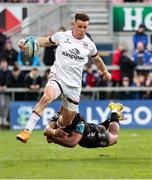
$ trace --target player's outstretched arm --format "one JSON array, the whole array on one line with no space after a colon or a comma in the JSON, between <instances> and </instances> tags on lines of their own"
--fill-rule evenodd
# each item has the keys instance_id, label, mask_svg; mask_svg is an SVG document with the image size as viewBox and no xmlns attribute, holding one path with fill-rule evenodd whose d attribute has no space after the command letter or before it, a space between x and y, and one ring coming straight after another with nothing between
<instances>
[{"instance_id":1,"label":"player's outstretched arm","mask_svg":"<svg viewBox=\"0 0 152 180\"><path fill-rule=\"evenodd\" d=\"M48 37L38 37L36 38L38 42L40 47L48 47L52 45L54 45L56 44L52 41L50 36Z\"/></svg>"},{"instance_id":2,"label":"player's outstretched arm","mask_svg":"<svg viewBox=\"0 0 152 180\"><path fill-rule=\"evenodd\" d=\"M53 142L60 145L67 147L74 147L78 144L82 137L82 135L78 133L74 132L70 132L70 134L66 132L60 128L56 129L53 128L55 128L55 124L52 122L45 128L44 133L44 135L48 137L47 138L48 143Z\"/></svg>"},{"instance_id":3,"label":"player's outstretched arm","mask_svg":"<svg viewBox=\"0 0 152 180\"><path fill-rule=\"evenodd\" d=\"M52 45L54 45L56 44L52 41L50 36L48 37L34 37L36 40L39 47L48 47ZM22 51L26 51L26 49L25 45L26 39L21 39L20 41L19 39L18 46Z\"/></svg>"},{"instance_id":4,"label":"player's outstretched arm","mask_svg":"<svg viewBox=\"0 0 152 180\"><path fill-rule=\"evenodd\" d=\"M103 76L105 80L110 81L111 79L111 75L108 71L103 61L99 55L99 54L93 58L93 61L96 65L98 69L99 71L100 69L100 71Z\"/></svg>"},{"instance_id":5,"label":"player's outstretched arm","mask_svg":"<svg viewBox=\"0 0 152 180\"><path fill-rule=\"evenodd\" d=\"M68 136L59 137L55 136L50 136L52 137L47 136L47 141L50 142L50 141L63 146L66 147L72 148L76 146L79 142L81 140L82 136L81 134L74 132L70 132L72 133Z\"/></svg>"}]
</instances>

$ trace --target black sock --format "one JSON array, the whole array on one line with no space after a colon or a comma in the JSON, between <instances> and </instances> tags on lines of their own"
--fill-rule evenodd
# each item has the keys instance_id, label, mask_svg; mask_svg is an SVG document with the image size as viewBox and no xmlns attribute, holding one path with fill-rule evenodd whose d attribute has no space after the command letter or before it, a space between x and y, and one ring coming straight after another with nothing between
<instances>
[{"instance_id":1,"label":"black sock","mask_svg":"<svg viewBox=\"0 0 152 180\"><path fill-rule=\"evenodd\" d=\"M104 126L106 129L106 131L109 127L110 121L111 119L110 118L108 119L103 122L98 125L100 125Z\"/></svg>"},{"instance_id":2,"label":"black sock","mask_svg":"<svg viewBox=\"0 0 152 180\"><path fill-rule=\"evenodd\" d=\"M119 124L118 114L114 112L112 113L111 114L111 118L110 122L117 122Z\"/></svg>"}]
</instances>

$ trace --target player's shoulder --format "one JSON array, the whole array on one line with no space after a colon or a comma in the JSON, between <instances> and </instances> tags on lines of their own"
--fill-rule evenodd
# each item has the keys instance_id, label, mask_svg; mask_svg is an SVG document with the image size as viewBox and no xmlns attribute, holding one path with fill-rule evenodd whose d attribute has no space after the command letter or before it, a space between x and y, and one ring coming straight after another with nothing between
<instances>
[{"instance_id":1,"label":"player's shoulder","mask_svg":"<svg viewBox=\"0 0 152 180\"><path fill-rule=\"evenodd\" d=\"M72 37L72 30L68 30L63 32L63 36L65 36L67 38L71 39Z\"/></svg>"},{"instance_id":2,"label":"player's shoulder","mask_svg":"<svg viewBox=\"0 0 152 180\"><path fill-rule=\"evenodd\" d=\"M71 35L71 31L69 30L65 30L67 31L60 31L56 32L56 34L67 35Z\"/></svg>"},{"instance_id":3,"label":"player's shoulder","mask_svg":"<svg viewBox=\"0 0 152 180\"><path fill-rule=\"evenodd\" d=\"M59 31L54 34L55 36L62 37L66 37L71 35L69 34L71 34L69 30L63 32L61 31Z\"/></svg>"},{"instance_id":4,"label":"player's shoulder","mask_svg":"<svg viewBox=\"0 0 152 180\"><path fill-rule=\"evenodd\" d=\"M72 34L72 30L68 30L64 31L65 34L70 35Z\"/></svg>"},{"instance_id":5,"label":"player's shoulder","mask_svg":"<svg viewBox=\"0 0 152 180\"><path fill-rule=\"evenodd\" d=\"M89 38L86 34L84 39L86 43L87 41L90 45L94 46L95 44L91 38L90 40L90 36Z\"/></svg>"}]
</instances>

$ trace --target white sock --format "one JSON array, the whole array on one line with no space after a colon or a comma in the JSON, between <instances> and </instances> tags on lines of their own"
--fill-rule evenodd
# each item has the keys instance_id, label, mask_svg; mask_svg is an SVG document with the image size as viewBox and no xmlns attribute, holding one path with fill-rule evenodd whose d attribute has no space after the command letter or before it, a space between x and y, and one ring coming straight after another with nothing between
<instances>
[{"instance_id":1,"label":"white sock","mask_svg":"<svg viewBox=\"0 0 152 180\"><path fill-rule=\"evenodd\" d=\"M28 121L25 129L31 132L32 132L32 131L34 128L36 124L40 118L40 117L37 113L33 112L32 113L32 114L29 120Z\"/></svg>"}]
</instances>

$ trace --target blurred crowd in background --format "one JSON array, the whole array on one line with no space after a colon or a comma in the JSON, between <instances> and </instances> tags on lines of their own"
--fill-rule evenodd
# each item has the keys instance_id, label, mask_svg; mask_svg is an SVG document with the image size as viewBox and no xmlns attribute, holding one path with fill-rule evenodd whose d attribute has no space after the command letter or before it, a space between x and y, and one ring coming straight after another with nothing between
<instances>
[{"instance_id":1,"label":"blurred crowd in background","mask_svg":"<svg viewBox=\"0 0 152 180\"><path fill-rule=\"evenodd\" d=\"M143 3L141 2L145 3L149 3L152 2L152 0L112 0L112 3L115 3L113 4L118 3L126 3L124 2L129 3Z\"/></svg>"},{"instance_id":2,"label":"blurred crowd in background","mask_svg":"<svg viewBox=\"0 0 152 180\"><path fill-rule=\"evenodd\" d=\"M0 0L0 2L7 3L47 3L51 4L62 3L66 2L66 0Z\"/></svg>"},{"instance_id":3,"label":"blurred crowd in background","mask_svg":"<svg viewBox=\"0 0 152 180\"><path fill-rule=\"evenodd\" d=\"M86 66L86 68L83 73L82 82L83 87L91 88L96 87L144 87L148 87L152 86L152 74L150 73L150 69L136 69L136 66L142 66L147 67L152 64L152 52L146 48L149 40L149 39L145 31L145 27L142 23L132 38L133 48L131 56L128 56L127 47L123 46L119 46L113 53L112 58L112 66L117 66L120 68L111 71L112 77L112 81L108 83L104 82L102 75L95 69L91 60L89 62ZM44 72L40 72L38 67L48 67L54 64L55 58L55 51L57 46L55 46L44 48L44 51L42 59L37 54L32 58L27 57L24 53L14 48L11 38L6 37L4 33L1 30L0 35L0 87L0 91L4 91L7 87L16 87L14 88L23 87L27 87L33 90L37 90L44 86L49 76L49 69L45 68L46 70ZM141 92L126 92L126 97L124 92L122 93L122 97L116 93L112 92L110 96L106 97L106 92L101 94L101 99L111 98L115 98L128 99L139 99L152 98L152 94L145 92ZM31 94L30 95L20 96L22 97L16 96L19 97L15 100L35 100L39 97ZM23 66L30 66L34 68L30 71L26 70L25 72L21 70ZM63 26L58 31L64 31L66 30ZM10 70L9 66L13 66L12 70Z\"/></svg>"}]
</instances>

